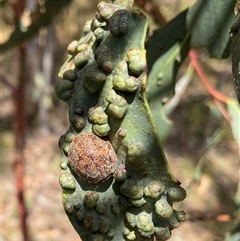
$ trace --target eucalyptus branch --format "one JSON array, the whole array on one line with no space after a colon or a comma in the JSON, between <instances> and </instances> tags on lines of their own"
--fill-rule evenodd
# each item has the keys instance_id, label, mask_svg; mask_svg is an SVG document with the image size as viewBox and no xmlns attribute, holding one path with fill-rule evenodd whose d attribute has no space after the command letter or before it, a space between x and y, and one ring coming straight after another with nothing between
<instances>
[{"instance_id":1,"label":"eucalyptus branch","mask_svg":"<svg viewBox=\"0 0 240 241\"><path fill-rule=\"evenodd\" d=\"M41 28L46 26L51 23L52 19L64 8L73 0L61 0L55 1L49 0L45 2L45 7L44 11L40 11L40 9L37 10L37 12L31 13L30 17L32 22L30 26L28 27L24 26L21 20L21 18L17 21L15 25L15 29L10 36L8 40L4 43L0 45L0 54L1 54L17 46L19 46L30 39L36 35Z\"/></svg>"}]
</instances>

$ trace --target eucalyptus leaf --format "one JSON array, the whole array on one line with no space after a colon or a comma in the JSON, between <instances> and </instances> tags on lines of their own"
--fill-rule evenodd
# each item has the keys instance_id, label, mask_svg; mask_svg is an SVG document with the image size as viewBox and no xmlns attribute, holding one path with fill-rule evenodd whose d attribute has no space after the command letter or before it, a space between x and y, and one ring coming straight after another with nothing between
<instances>
[{"instance_id":1,"label":"eucalyptus leaf","mask_svg":"<svg viewBox=\"0 0 240 241\"><path fill-rule=\"evenodd\" d=\"M233 99L229 99L227 102L227 104L228 112L231 118L231 125L233 136L237 143L240 145L240 121L239 123L240 117L240 107L237 101L238 100Z\"/></svg>"},{"instance_id":2,"label":"eucalyptus leaf","mask_svg":"<svg viewBox=\"0 0 240 241\"><path fill-rule=\"evenodd\" d=\"M174 90L176 75L179 67L182 62L186 57L189 50L189 36L186 30L185 20L187 11L186 9L185 11L181 13L174 19L165 26L154 33L153 36L148 39L146 47L147 53L147 60L149 73L148 77L148 81L146 91L147 97L149 101L154 98L162 99L165 97L169 98L174 94Z\"/></svg>"},{"instance_id":3,"label":"eucalyptus leaf","mask_svg":"<svg viewBox=\"0 0 240 241\"><path fill-rule=\"evenodd\" d=\"M154 120L158 133L162 142L166 140L172 126L172 123L164 112L164 107L162 104L162 99L168 99L174 95L175 81L178 69L181 64L186 57L189 50L189 35L186 29L186 17L187 9L181 13L174 19L162 28L156 31L148 40L146 45L148 69L149 71L146 92L149 104Z\"/></svg>"},{"instance_id":4,"label":"eucalyptus leaf","mask_svg":"<svg viewBox=\"0 0 240 241\"><path fill-rule=\"evenodd\" d=\"M239 104L240 102L240 13L239 13L234 24L231 29L232 35L232 44L231 48L232 60L232 71L234 76L233 80L236 93L238 100Z\"/></svg>"},{"instance_id":5,"label":"eucalyptus leaf","mask_svg":"<svg viewBox=\"0 0 240 241\"><path fill-rule=\"evenodd\" d=\"M181 42L185 37L187 33L186 24L186 20L187 10L185 10L172 20L163 27L155 31L153 35L148 39L146 43L147 57L148 71L150 72L156 60L165 53L177 42Z\"/></svg>"},{"instance_id":6,"label":"eucalyptus leaf","mask_svg":"<svg viewBox=\"0 0 240 241\"><path fill-rule=\"evenodd\" d=\"M164 114L163 110L164 110L160 100L158 98L154 98L149 104L152 114L157 131L159 136L162 143L164 143L168 136L172 127L172 121L168 119L168 117Z\"/></svg>"},{"instance_id":7,"label":"eucalyptus leaf","mask_svg":"<svg viewBox=\"0 0 240 241\"><path fill-rule=\"evenodd\" d=\"M236 3L236 0L198 0L193 7L190 8L187 14L187 27L191 34L191 47L205 46L208 50L211 57L216 58L224 58L228 56L230 52L229 30L233 23L235 18L234 15L234 7Z\"/></svg>"}]
</instances>

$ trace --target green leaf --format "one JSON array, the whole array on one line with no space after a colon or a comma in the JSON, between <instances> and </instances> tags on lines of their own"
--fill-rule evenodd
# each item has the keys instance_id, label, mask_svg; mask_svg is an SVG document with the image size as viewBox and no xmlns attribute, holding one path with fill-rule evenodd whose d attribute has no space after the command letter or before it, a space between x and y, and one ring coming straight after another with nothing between
<instances>
[{"instance_id":1,"label":"green leaf","mask_svg":"<svg viewBox=\"0 0 240 241\"><path fill-rule=\"evenodd\" d=\"M230 99L227 102L227 104L228 112L231 118L231 125L233 136L237 143L240 145L240 107L237 101L237 100L228 98Z\"/></svg>"},{"instance_id":2,"label":"green leaf","mask_svg":"<svg viewBox=\"0 0 240 241\"><path fill-rule=\"evenodd\" d=\"M240 102L240 13L239 13L234 24L231 29L232 35L232 44L231 48L232 60L232 69L234 77L233 80L236 93L238 100L239 104Z\"/></svg>"},{"instance_id":3,"label":"green leaf","mask_svg":"<svg viewBox=\"0 0 240 241\"><path fill-rule=\"evenodd\" d=\"M186 10L181 13L175 18L164 26L164 27L159 29L155 31L153 35L148 39L146 43L147 57L148 71L150 72L155 62L158 58L164 54L177 42L181 42L185 37L187 33L186 24L186 20L187 10Z\"/></svg>"},{"instance_id":4,"label":"green leaf","mask_svg":"<svg viewBox=\"0 0 240 241\"><path fill-rule=\"evenodd\" d=\"M160 100L156 98L155 97L149 104L152 114L157 131L159 136L162 143L164 143L168 136L172 126L172 120L171 122L163 112L163 107Z\"/></svg>"},{"instance_id":5,"label":"green leaf","mask_svg":"<svg viewBox=\"0 0 240 241\"><path fill-rule=\"evenodd\" d=\"M167 98L167 99L173 96L174 92L175 82L178 69L183 60L185 59L186 55L182 56L181 54L183 49L189 48L188 47L187 41L182 42L184 43L176 43L165 53L156 61L150 73L149 73L147 86L146 91L147 97L149 101L152 99L156 98L160 99Z\"/></svg>"},{"instance_id":6,"label":"green leaf","mask_svg":"<svg viewBox=\"0 0 240 241\"><path fill-rule=\"evenodd\" d=\"M170 22L164 27L156 31L153 36L148 39L146 47L147 53L147 60L149 73L147 86L146 91L147 97L149 101L153 98L157 97L158 99L161 95L161 98L172 96L174 93L174 88L176 76L179 67L182 62L186 57L189 50L189 36L186 30L185 22L186 14L187 10L180 14L174 19Z\"/></svg>"},{"instance_id":7,"label":"green leaf","mask_svg":"<svg viewBox=\"0 0 240 241\"><path fill-rule=\"evenodd\" d=\"M230 52L229 32L230 28L234 21L234 6L237 0L198 0L194 6L190 8L187 14L187 27L191 34L191 47L205 46L208 50L211 57L216 58L224 58L228 56Z\"/></svg>"},{"instance_id":8,"label":"green leaf","mask_svg":"<svg viewBox=\"0 0 240 241\"><path fill-rule=\"evenodd\" d=\"M172 123L164 112L164 107L161 102L165 98L169 99L174 93L175 81L178 69L183 60L185 59L189 50L189 35L186 29L186 16L187 10L178 15L178 16L162 28L158 30L148 39L146 47L148 68L149 72L146 93L155 124L159 135L162 142L164 142L168 135L172 126Z\"/></svg>"}]
</instances>

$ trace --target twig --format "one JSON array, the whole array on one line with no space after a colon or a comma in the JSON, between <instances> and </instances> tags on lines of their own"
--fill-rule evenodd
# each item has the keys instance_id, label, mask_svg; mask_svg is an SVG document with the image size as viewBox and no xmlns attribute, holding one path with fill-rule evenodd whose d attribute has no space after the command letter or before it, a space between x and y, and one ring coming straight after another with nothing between
<instances>
[{"instance_id":1,"label":"twig","mask_svg":"<svg viewBox=\"0 0 240 241\"><path fill-rule=\"evenodd\" d=\"M226 121L230 124L231 120L231 118L228 113L225 107L222 102L215 98L213 100L215 104L219 110Z\"/></svg>"},{"instance_id":2,"label":"twig","mask_svg":"<svg viewBox=\"0 0 240 241\"><path fill-rule=\"evenodd\" d=\"M203 84L209 93L211 95L215 98L225 103L229 100L229 97L225 95L221 92L220 92L216 89L209 83L208 79L198 61L198 55L196 51L192 49L189 52L189 56L193 66L194 66L195 69Z\"/></svg>"},{"instance_id":3,"label":"twig","mask_svg":"<svg viewBox=\"0 0 240 241\"><path fill-rule=\"evenodd\" d=\"M7 76L1 73L0 74L0 81L4 84L10 89L12 93L16 91L16 87L9 81Z\"/></svg>"},{"instance_id":4,"label":"twig","mask_svg":"<svg viewBox=\"0 0 240 241\"><path fill-rule=\"evenodd\" d=\"M39 10L35 12L30 14L32 23L29 27L25 26L23 26L23 24L20 19L20 18L15 18L15 29L12 33L9 39L4 43L0 45L0 54L5 52L14 47L18 46L22 44L36 35L40 29L41 28L50 24L52 20L56 15L58 13L72 1L73 0L58 0L56 5L56 1L47 0L45 3L44 8L45 6L45 10L44 12ZM17 10L17 16L19 17L22 9L18 7L14 6ZM26 31L21 30L24 27L26 27ZM24 2L24 0L21 0L20 2ZM17 3L20 1L15 1Z\"/></svg>"},{"instance_id":5,"label":"twig","mask_svg":"<svg viewBox=\"0 0 240 241\"><path fill-rule=\"evenodd\" d=\"M23 241L29 241L29 235L27 223L27 209L25 205L24 194L24 184L23 179L24 173L23 154L23 150L25 142L25 109L24 107L25 103L24 99L25 95L24 86L25 78L24 74L26 69L25 66L25 51L24 47L20 47L17 49L18 53L20 65L19 68L19 76L18 78L19 82L14 95L15 101L16 112L15 113L15 131L16 135L15 140L15 145L16 155L14 165L14 170L16 182L17 195L18 203L18 209L20 218L20 222L23 239Z\"/></svg>"}]
</instances>

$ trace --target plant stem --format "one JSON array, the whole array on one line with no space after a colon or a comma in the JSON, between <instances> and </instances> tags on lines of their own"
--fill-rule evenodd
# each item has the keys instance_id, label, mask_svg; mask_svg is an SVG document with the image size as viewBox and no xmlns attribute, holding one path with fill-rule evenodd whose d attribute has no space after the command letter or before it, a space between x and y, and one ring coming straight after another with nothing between
<instances>
[{"instance_id":1,"label":"plant stem","mask_svg":"<svg viewBox=\"0 0 240 241\"><path fill-rule=\"evenodd\" d=\"M15 107L16 108L15 115L15 149L16 153L14 165L14 170L16 182L17 195L18 203L18 208L20 219L20 223L23 241L29 241L28 229L26 219L27 221L27 211L24 200L24 187L23 178L24 174L23 155L23 150L25 142L25 106L24 108L25 103L24 99L25 93L24 89L25 75L25 51L24 47L20 46L17 50L19 58L19 73L18 80L19 82L14 95Z\"/></svg>"}]
</instances>

